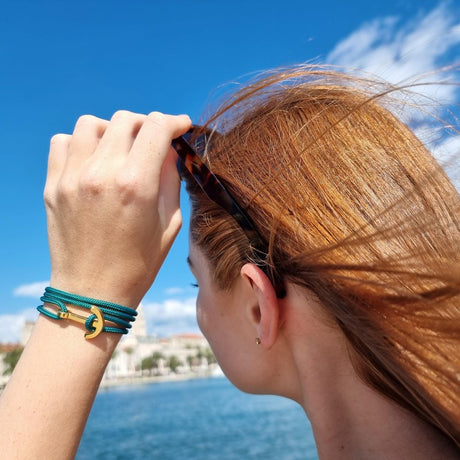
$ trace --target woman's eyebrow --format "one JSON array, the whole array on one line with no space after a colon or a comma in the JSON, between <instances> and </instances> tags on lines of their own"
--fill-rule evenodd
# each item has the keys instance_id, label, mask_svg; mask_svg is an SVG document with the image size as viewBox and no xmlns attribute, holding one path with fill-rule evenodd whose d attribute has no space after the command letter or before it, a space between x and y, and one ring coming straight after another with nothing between
<instances>
[{"instance_id":1,"label":"woman's eyebrow","mask_svg":"<svg viewBox=\"0 0 460 460\"><path fill-rule=\"evenodd\" d=\"M191 269L193 268L193 264L191 260L190 255L189 257L188 255L186 260L189 267Z\"/></svg>"}]
</instances>

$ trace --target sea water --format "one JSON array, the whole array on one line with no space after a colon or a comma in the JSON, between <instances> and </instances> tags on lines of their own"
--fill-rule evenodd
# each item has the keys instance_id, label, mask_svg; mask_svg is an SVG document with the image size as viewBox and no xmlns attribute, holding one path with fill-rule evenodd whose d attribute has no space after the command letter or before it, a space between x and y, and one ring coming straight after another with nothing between
<instances>
[{"instance_id":1,"label":"sea water","mask_svg":"<svg viewBox=\"0 0 460 460\"><path fill-rule=\"evenodd\" d=\"M301 408L292 401L280 397L247 395L234 388L225 377L109 388L99 392L87 424L76 459L81 460L97 459L124 460L156 459L161 460L243 460L247 459L268 460L316 460L317 456L310 425Z\"/></svg>"}]
</instances>

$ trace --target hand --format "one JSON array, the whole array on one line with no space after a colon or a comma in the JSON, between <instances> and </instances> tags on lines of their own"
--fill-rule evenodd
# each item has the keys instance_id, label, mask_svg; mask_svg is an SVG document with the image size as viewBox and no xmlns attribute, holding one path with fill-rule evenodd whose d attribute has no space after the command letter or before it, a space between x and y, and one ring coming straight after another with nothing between
<instances>
[{"instance_id":1,"label":"hand","mask_svg":"<svg viewBox=\"0 0 460 460\"><path fill-rule=\"evenodd\" d=\"M127 306L136 307L153 282L181 226L179 202L180 182L175 166L177 156L171 146L171 140L187 131L191 124L187 115L174 116L153 112L149 116L121 111L114 114L110 122L91 116L84 116L79 119L72 135L57 134L51 141L47 179L44 193L46 206L52 271L51 286L73 293L119 303Z\"/></svg>"}]
</instances>

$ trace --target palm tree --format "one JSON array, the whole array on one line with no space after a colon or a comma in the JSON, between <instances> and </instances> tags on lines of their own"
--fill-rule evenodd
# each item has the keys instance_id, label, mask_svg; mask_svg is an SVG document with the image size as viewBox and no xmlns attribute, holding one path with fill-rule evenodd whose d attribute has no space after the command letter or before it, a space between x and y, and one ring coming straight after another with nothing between
<instances>
[{"instance_id":1,"label":"palm tree","mask_svg":"<svg viewBox=\"0 0 460 460\"><path fill-rule=\"evenodd\" d=\"M165 360L165 356L159 351L155 351L152 355L153 363L153 367L158 373L158 371L160 367L160 363Z\"/></svg>"},{"instance_id":2,"label":"palm tree","mask_svg":"<svg viewBox=\"0 0 460 460\"><path fill-rule=\"evenodd\" d=\"M167 362L168 367L170 368L172 372L177 373L178 368L183 365L182 361L176 356L174 355L170 355L167 361Z\"/></svg>"},{"instance_id":3,"label":"palm tree","mask_svg":"<svg viewBox=\"0 0 460 460\"><path fill-rule=\"evenodd\" d=\"M196 357L195 357L191 355L187 355L186 359L187 361L187 363L190 369L193 370L193 368L196 364Z\"/></svg>"},{"instance_id":4,"label":"palm tree","mask_svg":"<svg viewBox=\"0 0 460 460\"><path fill-rule=\"evenodd\" d=\"M165 359L164 355L160 352L156 350L153 354L141 360L141 370L147 370L150 374L153 369L157 370L160 366L160 361Z\"/></svg>"},{"instance_id":5,"label":"palm tree","mask_svg":"<svg viewBox=\"0 0 460 460\"><path fill-rule=\"evenodd\" d=\"M152 370L155 366L154 365L154 360L152 356L149 356L141 360L141 371L145 371L144 370L148 371L149 376L150 375Z\"/></svg>"}]
</instances>

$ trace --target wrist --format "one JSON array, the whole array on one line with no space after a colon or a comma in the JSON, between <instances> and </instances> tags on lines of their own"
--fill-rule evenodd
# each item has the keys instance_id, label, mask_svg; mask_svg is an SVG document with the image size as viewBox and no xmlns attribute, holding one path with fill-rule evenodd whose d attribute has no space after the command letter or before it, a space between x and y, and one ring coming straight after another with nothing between
<instances>
[{"instance_id":1,"label":"wrist","mask_svg":"<svg viewBox=\"0 0 460 460\"><path fill-rule=\"evenodd\" d=\"M122 283L119 278L115 281L103 280L101 276L90 279L86 278L80 280L77 274L70 277L62 276L55 276L51 275L50 286L66 292L82 296L98 299L103 299L108 302L126 306L136 310L146 292L150 286L146 286L145 289L137 283L127 283L126 276ZM130 284L134 285L132 287L126 286Z\"/></svg>"},{"instance_id":2,"label":"wrist","mask_svg":"<svg viewBox=\"0 0 460 460\"><path fill-rule=\"evenodd\" d=\"M137 315L136 310L112 302L79 295L56 289L48 286L40 300L45 303L37 307L38 311L45 316L53 320L60 321L64 320L82 325L86 328L85 338L89 340L93 339L101 333L127 334L131 326ZM85 309L87 314L78 313L71 308L69 311L68 305L76 308Z\"/></svg>"}]
</instances>

